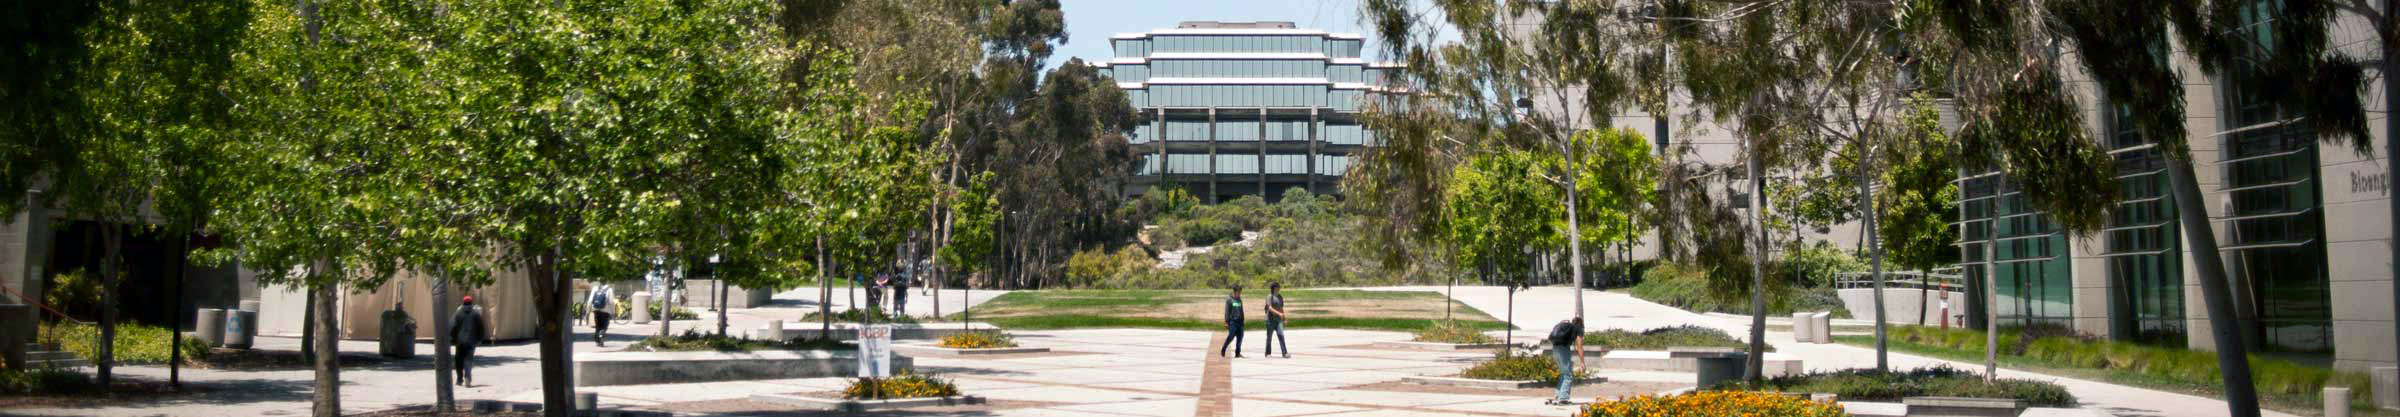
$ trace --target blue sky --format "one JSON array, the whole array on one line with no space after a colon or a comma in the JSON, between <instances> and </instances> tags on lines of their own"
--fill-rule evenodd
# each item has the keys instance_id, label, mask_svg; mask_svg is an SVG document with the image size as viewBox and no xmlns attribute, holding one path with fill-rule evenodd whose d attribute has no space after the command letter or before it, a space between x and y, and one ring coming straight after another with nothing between
<instances>
[{"instance_id":1,"label":"blue sky","mask_svg":"<svg viewBox=\"0 0 2400 417\"><path fill-rule=\"evenodd\" d=\"M1170 28L1180 21L1195 20L1239 21L1291 21L1303 28L1319 29L1337 33L1368 34L1369 30L1358 22L1359 0L1062 0L1070 41L1053 55L1049 63L1052 68L1062 64L1070 57L1080 57L1087 61L1104 61L1114 55L1106 39L1117 33L1144 32L1160 28Z\"/></svg>"}]
</instances>

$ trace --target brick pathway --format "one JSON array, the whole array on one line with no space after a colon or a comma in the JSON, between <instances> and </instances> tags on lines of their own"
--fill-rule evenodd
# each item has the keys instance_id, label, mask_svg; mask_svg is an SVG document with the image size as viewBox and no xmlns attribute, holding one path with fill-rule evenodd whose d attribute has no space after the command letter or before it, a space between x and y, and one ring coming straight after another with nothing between
<instances>
[{"instance_id":1,"label":"brick pathway","mask_svg":"<svg viewBox=\"0 0 2400 417\"><path fill-rule=\"evenodd\" d=\"M1200 398L1194 412L1194 417L1229 417L1232 411L1231 368L1230 357L1220 355L1205 348L1221 346L1227 340L1227 335L1219 333L1211 337L1208 345L1202 350L1205 360L1199 394Z\"/></svg>"}]
</instances>

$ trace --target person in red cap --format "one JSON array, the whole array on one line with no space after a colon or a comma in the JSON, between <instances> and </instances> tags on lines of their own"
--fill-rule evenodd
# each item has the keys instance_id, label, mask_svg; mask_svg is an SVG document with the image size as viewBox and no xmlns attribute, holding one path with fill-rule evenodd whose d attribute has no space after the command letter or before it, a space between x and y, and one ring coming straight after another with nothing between
<instances>
[{"instance_id":1,"label":"person in red cap","mask_svg":"<svg viewBox=\"0 0 2400 417\"><path fill-rule=\"evenodd\" d=\"M474 297L469 295L462 298L462 303L453 314L450 328L455 378L453 383L463 386L472 386L471 364L475 348L487 341L487 325L480 308L476 306Z\"/></svg>"}]
</instances>

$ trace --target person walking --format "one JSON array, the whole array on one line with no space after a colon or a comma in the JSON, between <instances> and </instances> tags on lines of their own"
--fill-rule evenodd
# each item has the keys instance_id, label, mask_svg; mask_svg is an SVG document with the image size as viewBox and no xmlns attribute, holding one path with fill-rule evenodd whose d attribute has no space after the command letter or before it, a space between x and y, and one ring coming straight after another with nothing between
<instances>
[{"instance_id":1,"label":"person walking","mask_svg":"<svg viewBox=\"0 0 2400 417\"><path fill-rule=\"evenodd\" d=\"M1224 314L1228 333L1224 343L1220 347L1220 357L1225 356L1227 346L1232 347L1233 357L1241 359L1241 345L1243 337L1245 314L1243 309L1241 296L1242 288L1237 285L1231 288L1231 292L1225 303Z\"/></svg>"},{"instance_id":2,"label":"person walking","mask_svg":"<svg viewBox=\"0 0 2400 417\"><path fill-rule=\"evenodd\" d=\"M1548 337L1560 376L1559 383L1554 399L1545 403L1549 405L1573 405L1570 397L1574 379L1574 352L1581 351L1583 330L1583 320L1580 315L1567 320L1563 320L1555 326Z\"/></svg>"},{"instance_id":3,"label":"person walking","mask_svg":"<svg viewBox=\"0 0 2400 417\"><path fill-rule=\"evenodd\" d=\"M904 317L908 298L908 290L910 286L911 274L907 272L903 272L896 277L892 282L892 298L891 298L893 317Z\"/></svg>"},{"instance_id":4,"label":"person walking","mask_svg":"<svg viewBox=\"0 0 2400 417\"><path fill-rule=\"evenodd\" d=\"M462 303L453 314L450 328L453 353L453 360L456 385L472 387L472 364L475 348L487 341L488 327L480 308L475 305L475 298L470 295L463 297Z\"/></svg>"},{"instance_id":5,"label":"person walking","mask_svg":"<svg viewBox=\"0 0 2400 417\"><path fill-rule=\"evenodd\" d=\"M587 305L591 308L594 332L593 337L596 346L605 347L606 332L614 316L613 287L605 282L595 284L591 292Z\"/></svg>"},{"instance_id":6,"label":"person walking","mask_svg":"<svg viewBox=\"0 0 2400 417\"><path fill-rule=\"evenodd\" d=\"M1280 282L1270 284L1270 296L1265 306L1267 317L1265 335L1269 338L1261 344L1265 346L1265 355L1270 357L1274 356L1275 348L1280 339L1284 353L1283 358L1290 358L1288 342L1288 335L1283 334L1287 314L1284 308L1284 299L1280 294Z\"/></svg>"}]
</instances>

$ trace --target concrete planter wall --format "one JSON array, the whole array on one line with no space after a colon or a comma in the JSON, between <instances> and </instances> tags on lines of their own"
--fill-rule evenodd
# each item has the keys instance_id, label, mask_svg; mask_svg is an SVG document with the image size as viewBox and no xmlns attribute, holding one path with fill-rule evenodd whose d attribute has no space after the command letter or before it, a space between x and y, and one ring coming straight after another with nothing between
<instances>
[{"instance_id":1,"label":"concrete planter wall","mask_svg":"<svg viewBox=\"0 0 2400 417\"><path fill-rule=\"evenodd\" d=\"M1442 351L1466 351L1479 350L1488 351L1508 347L1506 343L1465 344L1453 343L1404 341L1380 341L1372 344L1379 348Z\"/></svg>"},{"instance_id":2,"label":"concrete planter wall","mask_svg":"<svg viewBox=\"0 0 2400 417\"><path fill-rule=\"evenodd\" d=\"M897 353L918 356L937 356L954 357L988 355L1011 354L1044 353L1050 352L1050 348L1044 347L1021 347L965 349L944 347L927 344L899 344L893 346L893 351Z\"/></svg>"},{"instance_id":3,"label":"concrete planter wall","mask_svg":"<svg viewBox=\"0 0 2400 417\"><path fill-rule=\"evenodd\" d=\"M936 339L956 333L998 331L998 327L985 323L924 323L920 324L893 324L893 339ZM797 322L785 322L783 334L784 338L818 338L822 328L822 323L806 320ZM854 340L858 332L856 323L847 323L837 322L832 324L832 337L837 340Z\"/></svg>"},{"instance_id":4,"label":"concrete planter wall","mask_svg":"<svg viewBox=\"0 0 2400 417\"><path fill-rule=\"evenodd\" d=\"M687 293L685 306L696 307L713 306L718 289L719 281L713 280L694 279L685 281ZM751 308L766 305L774 291L734 286L728 290L728 308Z\"/></svg>"},{"instance_id":5,"label":"concrete planter wall","mask_svg":"<svg viewBox=\"0 0 2400 417\"><path fill-rule=\"evenodd\" d=\"M826 377L851 377L857 374L857 353L849 351L779 351L732 352L701 351L691 352L612 352L578 355L574 358L576 386L598 386ZM894 354L891 365L895 371L913 369L913 358Z\"/></svg>"},{"instance_id":6,"label":"concrete planter wall","mask_svg":"<svg viewBox=\"0 0 2400 417\"><path fill-rule=\"evenodd\" d=\"M1405 383L1423 385L1502 390L1556 387L1556 382L1546 383L1533 380L1497 380L1436 376L1408 376L1401 379ZM1573 385L1579 386L1602 383L1606 382L1608 378L1596 376L1576 379Z\"/></svg>"}]
</instances>

